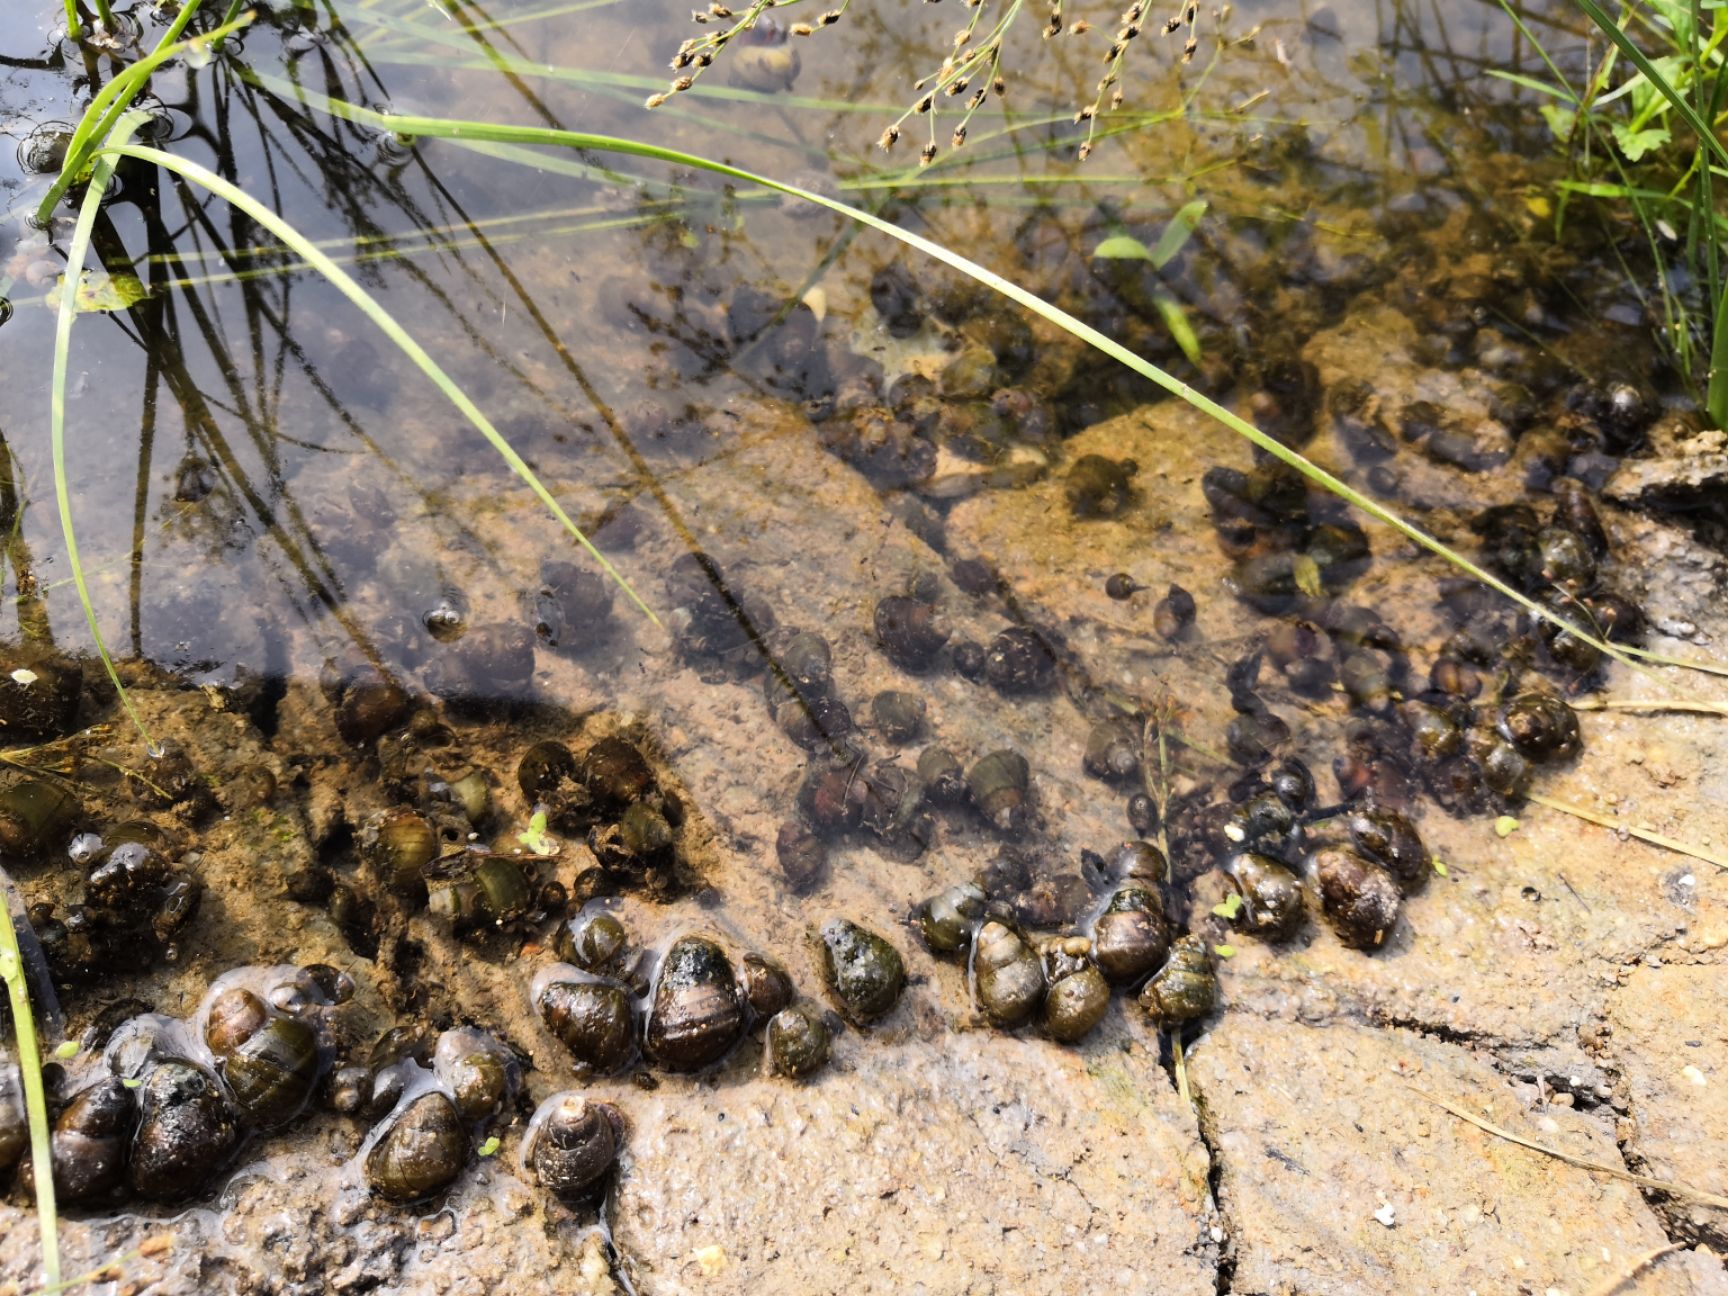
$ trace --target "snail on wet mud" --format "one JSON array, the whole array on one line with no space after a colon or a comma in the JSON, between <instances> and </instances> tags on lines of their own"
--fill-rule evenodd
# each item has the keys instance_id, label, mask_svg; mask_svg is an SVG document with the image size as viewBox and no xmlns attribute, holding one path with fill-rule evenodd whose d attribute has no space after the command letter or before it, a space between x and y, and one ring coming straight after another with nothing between
<instances>
[{"instance_id":1,"label":"snail on wet mud","mask_svg":"<svg viewBox=\"0 0 1728 1296\"><path fill-rule=\"evenodd\" d=\"M567 1205L578 1206L591 1202L604 1192L625 1141L626 1127L622 1114L611 1104L593 1102L581 1094L568 1091L552 1095L539 1106L531 1119L522 1150L522 1161L537 1183Z\"/></svg>"},{"instance_id":2,"label":"snail on wet mud","mask_svg":"<svg viewBox=\"0 0 1728 1296\"><path fill-rule=\"evenodd\" d=\"M678 1072L700 1070L722 1059L743 1036L747 1015L731 960L717 942L702 936L684 936L675 941L666 954L655 984L642 1047L649 1061L661 1069Z\"/></svg>"},{"instance_id":3,"label":"snail on wet mud","mask_svg":"<svg viewBox=\"0 0 1728 1296\"><path fill-rule=\"evenodd\" d=\"M823 978L843 1015L856 1024L865 1025L887 1015L897 1003L906 981L905 965L898 951L883 937L847 919L835 918L824 923L816 937Z\"/></svg>"}]
</instances>

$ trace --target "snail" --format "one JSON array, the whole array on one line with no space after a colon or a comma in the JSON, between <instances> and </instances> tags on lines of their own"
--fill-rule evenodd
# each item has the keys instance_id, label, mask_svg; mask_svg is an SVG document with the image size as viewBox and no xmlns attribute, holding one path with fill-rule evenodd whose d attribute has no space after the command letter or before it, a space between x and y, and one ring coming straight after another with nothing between
<instances>
[{"instance_id":1,"label":"snail","mask_svg":"<svg viewBox=\"0 0 1728 1296\"><path fill-rule=\"evenodd\" d=\"M1016 834L1025 830L1029 814L1029 767L1025 758L1014 750L1002 749L988 754L976 761L966 775L967 788L973 805L986 822L999 831Z\"/></svg>"},{"instance_id":2,"label":"snail","mask_svg":"<svg viewBox=\"0 0 1728 1296\"><path fill-rule=\"evenodd\" d=\"M965 773L959 760L949 749L939 746L930 746L920 753L916 766L917 776L924 785L926 798L935 805L949 805L959 803L966 795Z\"/></svg>"},{"instance_id":3,"label":"snail","mask_svg":"<svg viewBox=\"0 0 1728 1296\"><path fill-rule=\"evenodd\" d=\"M587 972L599 974L623 966L629 943L628 933L618 918L606 910L594 910L568 919L557 928L553 938L553 949L558 958Z\"/></svg>"},{"instance_id":4,"label":"snail","mask_svg":"<svg viewBox=\"0 0 1728 1296\"><path fill-rule=\"evenodd\" d=\"M1156 834L1160 823L1160 816L1157 805L1148 794L1142 792L1131 795L1126 805L1126 813L1131 829L1142 838Z\"/></svg>"},{"instance_id":5,"label":"snail","mask_svg":"<svg viewBox=\"0 0 1728 1296\"><path fill-rule=\"evenodd\" d=\"M364 1157L364 1174L369 1187L379 1195L402 1204L419 1200L443 1190L456 1179L468 1159L470 1140L466 1126L453 1100L441 1090L434 1089L420 1094L389 1119Z\"/></svg>"},{"instance_id":6,"label":"snail","mask_svg":"<svg viewBox=\"0 0 1728 1296\"><path fill-rule=\"evenodd\" d=\"M927 670L948 640L950 632L946 619L934 605L903 595L892 595L879 600L873 614L873 625L876 638L884 652L895 665L915 673Z\"/></svg>"},{"instance_id":7,"label":"snail","mask_svg":"<svg viewBox=\"0 0 1728 1296\"><path fill-rule=\"evenodd\" d=\"M17 858L28 859L63 846L82 813L78 799L66 784L48 779L31 777L12 783L0 792L0 849Z\"/></svg>"},{"instance_id":8,"label":"snail","mask_svg":"<svg viewBox=\"0 0 1728 1296\"><path fill-rule=\"evenodd\" d=\"M740 960L738 984L754 1021L766 1021L790 1004L794 996L794 987L789 973L778 963L759 954L748 953Z\"/></svg>"},{"instance_id":9,"label":"snail","mask_svg":"<svg viewBox=\"0 0 1728 1296\"><path fill-rule=\"evenodd\" d=\"M139 1113L134 1093L119 1077L109 1075L79 1092L56 1120L50 1141L55 1193L63 1204L77 1204L113 1198L125 1183L126 1161Z\"/></svg>"},{"instance_id":10,"label":"snail","mask_svg":"<svg viewBox=\"0 0 1728 1296\"><path fill-rule=\"evenodd\" d=\"M986 899L984 891L974 883L962 882L934 895L916 907L915 916L921 936L931 952L940 955L957 954L967 949L985 909Z\"/></svg>"},{"instance_id":11,"label":"snail","mask_svg":"<svg viewBox=\"0 0 1728 1296\"><path fill-rule=\"evenodd\" d=\"M1385 869L1348 847L1335 846L1316 852L1311 865L1319 886L1323 912L1344 944L1369 951L1381 945L1396 924L1400 906L1399 886Z\"/></svg>"},{"instance_id":12,"label":"snail","mask_svg":"<svg viewBox=\"0 0 1728 1296\"><path fill-rule=\"evenodd\" d=\"M567 1049L581 1071L607 1075L627 1065L636 1055L636 1020L632 998L623 985L583 974L576 969L554 965L536 974L530 996L544 1023Z\"/></svg>"},{"instance_id":13,"label":"snail","mask_svg":"<svg viewBox=\"0 0 1728 1296\"><path fill-rule=\"evenodd\" d=\"M1046 1035L1059 1042L1072 1043L1088 1035L1102 1020L1109 1006L1110 985L1089 959L1090 943L1084 938L1071 938L1052 941L1045 950L1044 961L1048 987L1044 998L1042 1022Z\"/></svg>"},{"instance_id":14,"label":"snail","mask_svg":"<svg viewBox=\"0 0 1728 1296\"><path fill-rule=\"evenodd\" d=\"M1127 717L1113 717L1097 723L1089 733L1084 751L1083 765L1087 773L1108 781L1124 781L1134 778L1140 771L1141 734L1139 727Z\"/></svg>"},{"instance_id":15,"label":"snail","mask_svg":"<svg viewBox=\"0 0 1728 1296\"><path fill-rule=\"evenodd\" d=\"M1539 762L1564 760L1576 755L1582 746L1576 713L1561 698L1547 691L1531 690L1519 694L1502 705L1495 727L1528 760Z\"/></svg>"},{"instance_id":16,"label":"snail","mask_svg":"<svg viewBox=\"0 0 1728 1296\"><path fill-rule=\"evenodd\" d=\"M164 1058L147 1072L137 1092L140 1114L132 1142L127 1172L129 1187L139 1196L155 1201L175 1201L190 1196L204 1188L227 1163L238 1143L239 1127L218 1080L202 1067L182 1058Z\"/></svg>"},{"instance_id":17,"label":"snail","mask_svg":"<svg viewBox=\"0 0 1728 1296\"><path fill-rule=\"evenodd\" d=\"M730 959L717 943L701 936L685 936L676 940L666 954L655 984L642 1047L650 1062L663 1069L678 1072L697 1071L718 1061L737 1043L745 1028L745 1010Z\"/></svg>"},{"instance_id":18,"label":"snail","mask_svg":"<svg viewBox=\"0 0 1728 1296\"><path fill-rule=\"evenodd\" d=\"M1164 963L1171 945L1171 929L1160 894L1151 886L1135 882L1119 888L1108 900L1091 926L1092 956L1103 976L1114 985L1129 985L1139 981Z\"/></svg>"},{"instance_id":19,"label":"snail","mask_svg":"<svg viewBox=\"0 0 1728 1296\"><path fill-rule=\"evenodd\" d=\"M1138 472L1138 465L1133 459L1115 460L1098 454L1086 454L1077 459L1068 471L1065 482L1066 495L1071 512L1079 518L1111 518L1119 515L1132 504L1134 496L1133 479Z\"/></svg>"},{"instance_id":20,"label":"snail","mask_svg":"<svg viewBox=\"0 0 1728 1296\"><path fill-rule=\"evenodd\" d=\"M828 855L827 847L820 837L796 819L783 822L776 836L776 857L787 884L794 893L805 893L819 885L827 871Z\"/></svg>"},{"instance_id":21,"label":"snail","mask_svg":"<svg viewBox=\"0 0 1728 1296\"><path fill-rule=\"evenodd\" d=\"M359 853L383 884L405 898L423 898L427 891L422 871L440 854L441 846L437 832L425 817L408 808L399 807L384 811L368 820L360 832Z\"/></svg>"},{"instance_id":22,"label":"snail","mask_svg":"<svg viewBox=\"0 0 1728 1296\"><path fill-rule=\"evenodd\" d=\"M783 637L775 646L775 660L793 686L801 692L808 693L826 690L831 683L832 653L829 642L820 635L810 631L800 630Z\"/></svg>"},{"instance_id":23,"label":"snail","mask_svg":"<svg viewBox=\"0 0 1728 1296\"><path fill-rule=\"evenodd\" d=\"M1303 915L1301 882L1289 868L1269 856L1252 852L1242 852L1231 857L1224 866L1225 872L1244 899L1243 919L1250 930L1270 940L1286 940L1300 927Z\"/></svg>"},{"instance_id":24,"label":"snail","mask_svg":"<svg viewBox=\"0 0 1728 1296\"><path fill-rule=\"evenodd\" d=\"M836 918L824 923L817 938L823 977L842 1012L852 1023L864 1025L885 1015L894 1008L905 985L905 966L899 953L886 939L848 920Z\"/></svg>"},{"instance_id":25,"label":"snail","mask_svg":"<svg viewBox=\"0 0 1728 1296\"><path fill-rule=\"evenodd\" d=\"M470 1027L446 1030L440 1036L433 1052L433 1071L438 1083L449 1096L461 1118L470 1123L482 1122L500 1114L511 1104L518 1086L519 1067L515 1058L503 1044L484 1032Z\"/></svg>"},{"instance_id":26,"label":"snail","mask_svg":"<svg viewBox=\"0 0 1728 1296\"><path fill-rule=\"evenodd\" d=\"M615 818L658 791L657 781L648 760L638 747L622 737L610 736L599 740L586 750L576 761L576 778L586 791L591 809L597 816Z\"/></svg>"},{"instance_id":27,"label":"snail","mask_svg":"<svg viewBox=\"0 0 1728 1296\"><path fill-rule=\"evenodd\" d=\"M592 1102L581 1094L567 1091L550 1096L535 1110L523 1142L522 1161L538 1183L567 1205L578 1206L591 1202L603 1193L627 1134L622 1114L610 1104Z\"/></svg>"},{"instance_id":28,"label":"snail","mask_svg":"<svg viewBox=\"0 0 1728 1296\"><path fill-rule=\"evenodd\" d=\"M507 924L525 915L534 905L534 892L522 862L509 855L476 851L466 851L436 860L423 870L429 893L428 909L449 924L453 932L461 934Z\"/></svg>"},{"instance_id":29,"label":"snail","mask_svg":"<svg viewBox=\"0 0 1728 1296\"><path fill-rule=\"evenodd\" d=\"M1195 622L1197 609L1193 595L1179 585L1172 583L1163 598L1158 601L1153 610L1153 625L1156 632L1168 642L1175 642L1184 637L1188 630Z\"/></svg>"},{"instance_id":30,"label":"snail","mask_svg":"<svg viewBox=\"0 0 1728 1296\"><path fill-rule=\"evenodd\" d=\"M1219 988L1213 955L1203 939L1188 933L1175 942L1165 963L1146 984L1139 997L1141 1003L1156 1024L1167 1029L1177 1024L1207 1016L1218 1004Z\"/></svg>"},{"instance_id":31,"label":"snail","mask_svg":"<svg viewBox=\"0 0 1728 1296\"><path fill-rule=\"evenodd\" d=\"M576 764L573 754L562 743L546 740L532 745L519 760L517 768L518 785L526 802L531 805L547 800L557 794L562 787L575 778Z\"/></svg>"},{"instance_id":32,"label":"snail","mask_svg":"<svg viewBox=\"0 0 1728 1296\"><path fill-rule=\"evenodd\" d=\"M1024 626L1012 626L998 633L985 650L983 673L991 684L1003 693L1030 693L1046 690L1055 678L1056 656L1050 645L1036 631Z\"/></svg>"},{"instance_id":33,"label":"snail","mask_svg":"<svg viewBox=\"0 0 1728 1296\"><path fill-rule=\"evenodd\" d=\"M957 674L968 681L976 681L985 677L987 663L987 655L984 648L973 640L963 640L954 644L950 654L951 661Z\"/></svg>"},{"instance_id":34,"label":"snail","mask_svg":"<svg viewBox=\"0 0 1728 1296\"><path fill-rule=\"evenodd\" d=\"M1010 1028L1023 1024L1039 1008L1045 993L1044 971L1038 955L1020 935L1004 923L992 920L985 923L979 931L972 952L971 972L976 1003L991 1022L999 1027Z\"/></svg>"},{"instance_id":35,"label":"snail","mask_svg":"<svg viewBox=\"0 0 1728 1296\"><path fill-rule=\"evenodd\" d=\"M816 835L828 838L842 835L859 826L862 812L862 798L859 790L862 758L838 763L819 763L812 766L800 788L797 802Z\"/></svg>"},{"instance_id":36,"label":"snail","mask_svg":"<svg viewBox=\"0 0 1728 1296\"><path fill-rule=\"evenodd\" d=\"M216 1066L242 1115L252 1124L268 1129L287 1123L301 1111L324 1071L317 1030L304 1019L274 1011L257 995L242 986L234 986L217 993L206 1009L203 1031L204 1041L216 1060Z\"/></svg>"},{"instance_id":37,"label":"snail","mask_svg":"<svg viewBox=\"0 0 1728 1296\"><path fill-rule=\"evenodd\" d=\"M796 1003L782 1009L769 1020L765 1044L772 1073L792 1078L803 1078L820 1069L828 1059L830 1048L830 1032L821 1012L808 1003Z\"/></svg>"},{"instance_id":38,"label":"snail","mask_svg":"<svg viewBox=\"0 0 1728 1296\"><path fill-rule=\"evenodd\" d=\"M925 701L916 694L903 691L889 690L876 694L871 703L871 719L873 727L888 742L898 745L915 740L924 730L927 710Z\"/></svg>"},{"instance_id":39,"label":"snail","mask_svg":"<svg viewBox=\"0 0 1728 1296\"><path fill-rule=\"evenodd\" d=\"M335 723L340 736L354 747L366 747L407 719L410 702L408 694L389 676L368 664L336 680Z\"/></svg>"},{"instance_id":40,"label":"snail","mask_svg":"<svg viewBox=\"0 0 1728 1296\"><path fill-rule=\"evenodd\" d=\"M1407 894L1425 882L1430 871L1430 854L1413 824L1400 811L1373 805L1353 807L1346 819L1345 826L1357 851L1386 869Z\"/></svg>"}]
</instances>

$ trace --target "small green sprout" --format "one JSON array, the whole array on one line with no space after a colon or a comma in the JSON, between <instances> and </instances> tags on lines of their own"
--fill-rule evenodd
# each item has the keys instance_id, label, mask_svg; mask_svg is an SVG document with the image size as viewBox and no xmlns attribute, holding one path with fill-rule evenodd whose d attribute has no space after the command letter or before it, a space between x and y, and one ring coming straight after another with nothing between
<instances>
[{"instance_id":1,"label":"small green sprout","mask_svg":"<svg viewBox=\"0 0 1728 1296\"><path fill-rule=\"evenodd\" d=\"M1234 946L1229 944L1221 944L1213 946L1213 951L1219 958L1228 959L1234 957L1236 953Z\"/></svg>"},{"instance_id":2,"label":"small green sprout","mask_svg":"<svg viewBox=\"0 0 1728 1296\"><path fill-rule=\"evenodd\" d=\"M60 1060L69 1060L77 1056L80 1051L80 1045L75 1041L67 1040L58 1045L53 1052L54 1057Z\"/></svg>"},{"instance_id":3,"label":"small green sprout","mask_svg":"<svg viewBox=\"0 0 1728 1296\"><path fill-rule=\"evenodd\" d=\"M1242 896L1238 893L1232 893L1221 903L1212 907L1211 911L1214 915L1233 922L1241 912L1243 905Z\"/></svg>"},{"instance_id":4,"label":"small green sprout","mask_svg":"<svg viewBox=\"0 0 1728 1296\"><path fill-rule=\"evenodd\" d=\"M1519 820L1509 815L1502 815L1495 819L1493 826L1495 834L1501 838L1506 838L1519 828Z\"/></svg>"},{"instance_id":5,"label":"small green sprout","mask_svg":"<svg viewBox=\"0 0 1728 1296\"><path fill-rule=\"evenodd\" d=\"M517 839L530 853L543 856L556 854L558 847L556 840L547 834L548 816L546 810L537 808L532 814L527 830L517 835Z\"/></svg>"},{"instance_id":6,"label":"small green sprout","mask_svg":"<svg viewBox=\"0 0 1728 1296\"><path fill-rule=\"evenodd\" d=\"M488 1137L477 1149L478 1155L483 1158L488 1158L497 1154L501 1145L500 1139L496 1135Z\"/></svg>"}]
</instances>

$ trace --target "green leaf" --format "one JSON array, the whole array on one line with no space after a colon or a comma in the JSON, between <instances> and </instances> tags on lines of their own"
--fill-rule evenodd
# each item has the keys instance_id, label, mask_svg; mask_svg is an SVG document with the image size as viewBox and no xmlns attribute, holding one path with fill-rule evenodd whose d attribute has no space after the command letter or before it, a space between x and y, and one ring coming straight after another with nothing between
<instances>
[{"instance_id":1,"label":"green leaf","mask_svg":"<svg viewBox=\"0 0 1728 1296\"><path fill-rule=\"evenodd\" d=\"M1570 139L1576 123L1576 111L1559 104L1550 103L1539 106L1539 111L1556 139L1563 141Z\"/></svg>"},{"instance_id":2,"label":"green leaf","mask_svg":"<svg viewBox=\"0 0 1728 1296\"><path fill-rule=\"evenodd\" d=\"M1208 202L1196 199L1186 204L1173 216L1150 253L1149 258L1157 268L1161 269L1180 252L1190 239L1195 229L1208 210Z\"/></svg>"},{"instance_id":3,"label":"green leaf","mask_svg":"<svg viewBox=\"0 0 1728 1296\"><path fill-rule=\"evenodd\" d=\"M1212 907L1211 912L1215 915L1224 919L1232 921L1238 916L1243 907L1243 899L1241 895L1233 893L1222 902Z\"/></svg>"},{"instance_id":4,"label":"green leaf","mask_svg":"<svg viewBox=\"0 0 1728 1296\"><path fill-rule=\"evenodd\" d=\"M1199 340L1188 319L1185 309L1178 300L1166 292L1161 290L1153 292L1153 303L1171 335L1190 362L1198 365L1202 358L1202 350Z\"/></svg>"},{"instance_id":5,"label":"green leaf","mask_svg":"<svg viewBox=\"0 0 1728 1296\"><path fill-rule=\"evenodd\" d=\"M547 835L548 813L543 809L537 809L532 813L528 829L517 835L517 840L533 854L545 856L557 854L557 842Z\"/></svg>"},{"instance_id":6,"label":"green leaf","mask_svg":"<svg viewBox=\"0 0 1728 1296\"><path fill-rule=\"evenodd\" d=\"M1667 128L1659 126L1636 130L1623 123L1614 123L1611 128L1614 138L1628 161L1637 162L1650 152L1668 143L1672 137Z\"/></svg>"},{"instance_id":7,"label":"green leaf","mask_svg":"<svg viewBox=\"0 0 1728 1296\"><path fill-rule=\"evenodd\" d=\"M80 1046L77 1042L69 1040L61 1043L53 1050L54 1057L60 1060L69 1060L76 1057L80 1051Z\"/></svg>"},{"instance_id":8,"label":"green leaf","mask_svg":"<svg viewBox=\"0 0 1728 1296\"><path fill-rule=\"evenodd\" d=\"M1437 856L1432 856L1430 862L1435 873L1442 877L1449 877L1449 871L1444 862Z\"/></svg>"},{"instance_id":9,"label":"green leaf","mask_svg":"<svg viewBox=\"0 0 1728 1296\"><path fill-rule=\"evenodd\" d=\"M1512 83L1529 90L1573 104L1577 102L1575 94L1568 88L1555 86L1524 75L1500 69L1487 69L1487 75Z\"/></svg>"},{"instance_id":10,"label":"green leaf","mask_svg":"<svg viewBox=\"0 0 1728 1296\"><path fill-rule=\"evenodd\" d=\"M141 1087L142 1083L142 1079L126 1077L121 1080L123 1087L129 1089L137 1089Z\"/></svg>"},{"instance_id":11,"label":"green leaf","mask_svg":"<svg viewBox=\"0 0 1728 1296\"><path fill-rule=\"evenodd\" d=\"M125 273L111 275L104 271L82 270L73 297L75 310L79 313L108 313L126 310L147 298L150 292L135 274ZM58 309L63 295L63 275L55 287L47 294L46 303L53 309Z\"/></svg>"},{"instance_id":12,"label":"green leaf","mask_svg":"<svg viewBox=\"0 0 1728 1296\"><path fill-rule=\"evenodd\" d=\"M1229 944L1221 944L1213 946L1213 951L1219 958L1228 959L1234 957L1236 953L1234 946Z\"/></svg>"},{"instance_id":13,"label":"green leaf","mask_svg":"<svg viewBox=\"0 0 1728 1296\"><path fill-rule=\"evenodd\" d=\"M1143 243L1129 235L1120 234L1105 239L1097 245L1093 253L1094 259L1139 259L1149 261L1153 260L1152 252Z\"/></svg>"},{"instance_id":14,"label":"green leaf","mask_svg":"<svg viewBox=\"0 0 1728 1296\"><path fill-rule=\"evenodd\" d=\"M488 1158L496 1155L501 1146L501 1140L495 1135L487 1138L477 1149L477 1155L483 1158Z\"/></svg>"},{"instance_id":15,"label":"green leaf","mask_svg":"<svg viewBox=\"0 0 1728 1296\"><path fill-rule=\"evenodd\" d=\"M1509 815L1502 815L1495 819L1493 826L1496 835L1502 838L1507 837L1519 828L1519 820Z\"/></svg>"}]
</instances>

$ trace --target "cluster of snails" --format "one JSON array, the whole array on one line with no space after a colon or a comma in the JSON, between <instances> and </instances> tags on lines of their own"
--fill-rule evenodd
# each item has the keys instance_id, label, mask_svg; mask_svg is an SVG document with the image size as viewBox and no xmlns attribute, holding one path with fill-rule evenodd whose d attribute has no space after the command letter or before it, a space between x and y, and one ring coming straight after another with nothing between
<instances>
[{"instance_id":1,"label":"cluster of snails","mask_svg":"<svg viewBox=\"0 0 1728 1296\"><path fill-rule=\"evenodd\" d=\"M126 1021L111 1036L92 1076L56 1111L50 1141L53 1177L59 1201L77 1205L113 1205L132 1197L157 1202L180 1201L206 1191L229 1165L248 1134L281 1129L298 1117L318 1086L329 1060L324 1019L352 993L352 983L332 967L316 965L305 968L238 969L222 975L211 987L190 1020L149 1013ZM0 1152L17 1160L24 1147L12 1123L23 1118L0 1084Z\"/></svg>"},{"instance_id":2,"label":"cluster of snails","mask_svg":"<svg viewBox=\"0 0 1728 1296\"><path fill-rule=\"evenodd\" d=\"M909 673L923 674L936 665L945 647L955 673L968 680L984 680L1006 695L1040 693L1048 690L1057 678L1057 652L1045 636L1029 626L1017 625L1001 630L984 646L970 640L950 641L953 629L938 603L938 588L933 580L915 579L904 594L887 595L876 603L872 619L875 639L891 662Z\"/></svg>"},{"instance_id":3,"label":"cluster of snails","mask_svg":"<svg viewBox=\"0 0 1728 1296\"><path fill-rule=\"evenodd\" d=\"M1165 862L1155 846L1138 842L1124 844L1113 863L1115 885L1077 926L1079 931L1039 937L1018 909L1002 901L993 870L943 890L914 907L913 922L932 954L964 961L974 1002L982 1016L999 1029L1011 1030L1035 1023L1050 1039L1074 1043L1089 1034L1105 1016L1114 988L1132 992L1159 1027L1168 1028L1205 1016L1217 1005L1218 985L1212 951L1199 935L1179 934L1165 903Z\"/></svg>"},{"instance_id":4,"label":"cluster of snails","mask_svg":"<svg viewBox=\"0 0 1728 1296\"><path fill-rule=\"evenodd\" d=\"M794 1079L818 1071L828 1060L832 1028L826 1013L798 997L792 978L780 964L752 952L737 961L712 937L690 933L674 939L650 975L648 958L632 946L620 921L605 909L591 909L559 926L553 950L563 961L539 969L530 986L532 1006L584 1076L612 1074L641 1061L658 1070L675 1073L700 1072L718 1065L758 1026L762 1028L768 1070ZM861 1026L891 1011L905 982L901 957L883 938L843 919L833 919L815 936L823 978L843 1016Z\"/></svg>"},{"instance_id":5,"label":"cluster of snails","mask_svg":"<svg viewBox=\"0 0 1728 1296\"><path fill-rule=\"evenodd\" d=\"M126 820L99 833L80 830L85 815L76 795L62 782L28 777L0 791L0 843L12 858L33 858L61 848L83 875L82 898L59 906L46 901L30 905L29 916L57 982L87 981L104 975L142 970L160 961L179 958L181 936L198 911L204 890L201 880L178 861L174 837L147 819Z\"/></svg>"},{"instance_id":6,"label":"cluster of snails","mask_svg":"<svg viewBox=\"0 0 1728 1296\"><path fill-rule=\"evenodd\" d=\"M1333 496L1311 493L1306 478L1277 460L1265 459L1247 472L1219 465L1207 470L1201 481L1220 547L1233 562L1230 584L1238 597L1261 612L1280 614L1344 590L1366 570L1371 557L1367 536Z\"/></svg>"}]
</instances>

